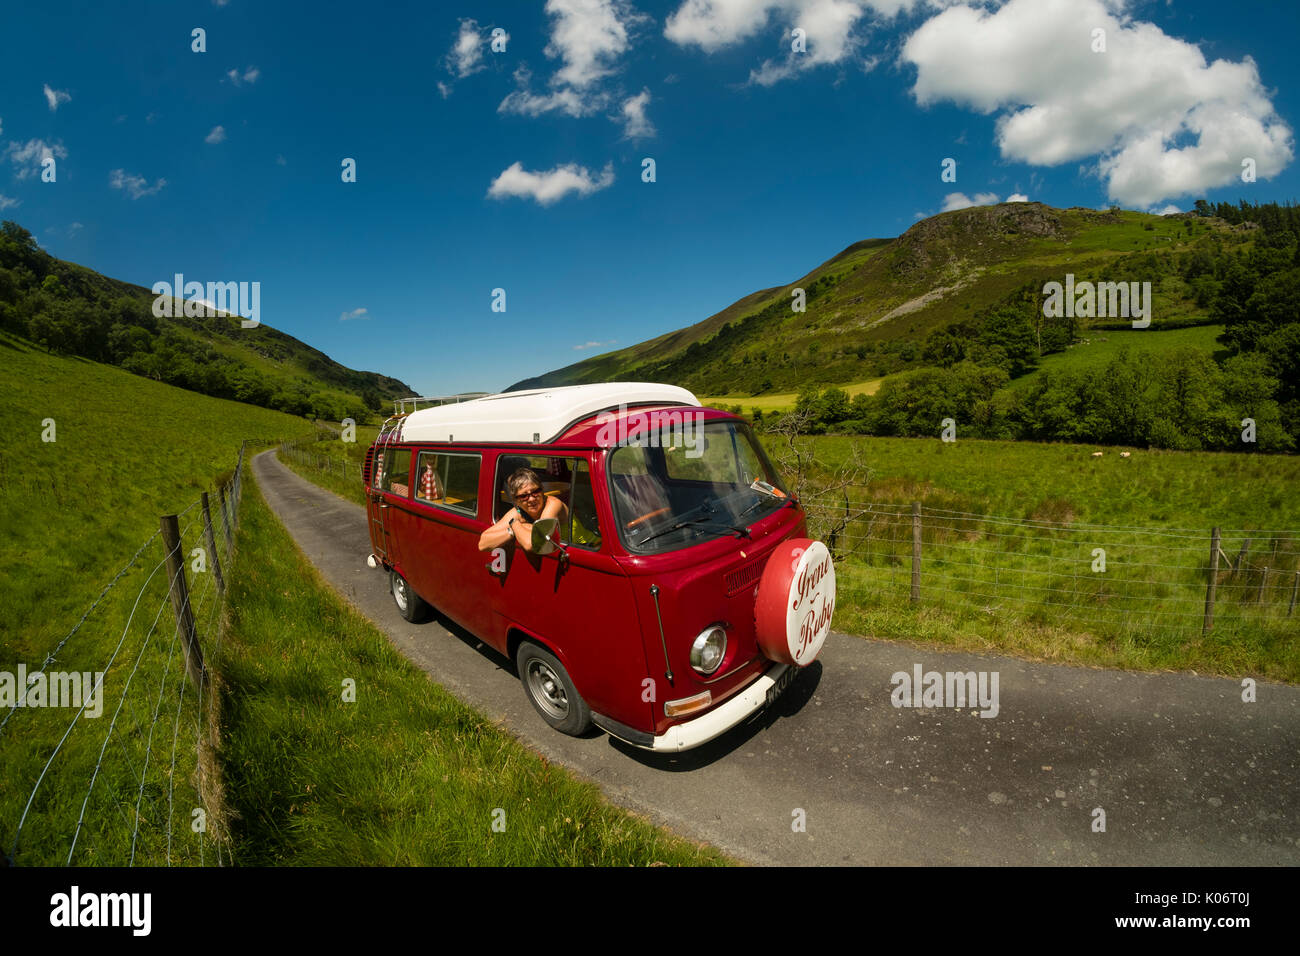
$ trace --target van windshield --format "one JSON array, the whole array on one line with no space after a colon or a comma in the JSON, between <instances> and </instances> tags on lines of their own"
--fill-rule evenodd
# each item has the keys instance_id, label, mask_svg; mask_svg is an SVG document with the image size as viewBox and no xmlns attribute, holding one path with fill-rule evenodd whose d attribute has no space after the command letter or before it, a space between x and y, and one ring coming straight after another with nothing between
<instances>
[{"instance_id":1,"label":"van windshield","mask_svg":"<svg viewBox=\"0 0 1300 956\"><path fill-rule=\"evenodd\" d=\"M707 422L692 438L665 448L651 437L644 445L634 444L635 439L611 452L607 468L618 529L626 548L633 553L656 553L680 549L721 535L746 536L748 527L789 501L788 492L747 425L734 421Z\"/></svg>"}]
</instances>

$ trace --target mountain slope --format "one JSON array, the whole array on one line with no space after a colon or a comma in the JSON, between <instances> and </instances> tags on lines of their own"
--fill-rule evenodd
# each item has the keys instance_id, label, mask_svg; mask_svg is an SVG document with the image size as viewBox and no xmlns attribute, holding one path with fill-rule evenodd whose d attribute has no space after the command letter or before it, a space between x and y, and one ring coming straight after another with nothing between
<instances>
[{"instance_id":1,"label":"mountain slope","mask_svg":"<svg viewBox=\"0 0 1300 956\"><path fill-rule=\"evenodd\" d=\"M407 384L389 376L347 368L314 348L264 322L253 328L242 328L240 318L222 313L207 317L157 317L152 313L156 295L149 289L108 277L80 265L57 259L38 247L30 233L14 222L5 222L0 229L0 329L33 341L52 352L77 355L195 391L301 415L306 413L337 420L347 414L360 420L371 411L382 411L392 399L416 394Z\"/></svg>"},{"instance_id":2,"label":"mountain slope","mask_svg":"<svg viewBox=\"0 0 1300 956\"><path fill-rule=\"evenodd\" d=\"M1213 220L1182 215L1163 217L1123 210L1058 209L1039 203L1011 203L948 212L918 222L900 237L858 242L793 282L755 292L694 325L517 383L516 388L616 380L656 380L682 385L704 394L749 394L796 389L808 383L839 383L872 379L918 363L921 340L938 328L971 319L983 310L1010 304L1027 312L1041 307L1041 289L1047 281L1064 282L1068 272L1081 281L1159 280L1153 283L1153 329L1208 322L1205 308L1171 265L1176 254L1208 246L1215 250L1250 241L1250 230ZM1082 320L1079 326L1128 327L1129 320ZM795 289L804 289L807 311L797 313L792 307Z\"/></svg>"}]
</instances>

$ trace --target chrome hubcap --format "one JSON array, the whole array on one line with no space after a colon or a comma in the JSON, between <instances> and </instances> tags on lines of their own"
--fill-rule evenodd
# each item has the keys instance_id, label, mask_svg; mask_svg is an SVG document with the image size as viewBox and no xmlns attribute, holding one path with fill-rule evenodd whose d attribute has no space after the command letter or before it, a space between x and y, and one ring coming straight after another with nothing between
<instances>
[{"instance_id":1,"label":"chrome hubcap","mask_svg":"<svg viewBox=\"0 0 1300 956\"><path fill-rule=\"evenodd\" d=\"M562 683L554 672L542 661L534 659L530 661L527 668L529 688L534 698L548 714L557 719L565 719L569 710L569 703Z\"/></svg>"},{"instance_id":2,"label":"chrome hubcap","mask_svg":"<svg viewBox=\"0 0 1300 956\"><path fill-rule=\"evenodd\" d=\"M399 577L395 577L393 583L392 593L397 604L400 610L406 611L408 602L405 581Z\"/></svg>"}]
</instances>

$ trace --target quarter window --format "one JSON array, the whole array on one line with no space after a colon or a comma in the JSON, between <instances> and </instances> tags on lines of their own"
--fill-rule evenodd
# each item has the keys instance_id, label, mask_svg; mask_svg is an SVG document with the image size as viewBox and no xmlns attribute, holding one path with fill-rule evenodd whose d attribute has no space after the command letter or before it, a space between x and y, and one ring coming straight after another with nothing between
<instances>
[{"instance_id":1,"label":"quarter window","mask_svg":"<svg viewBox=\"0 0 1300 956\"><path fill-rule=\"evenodd\" d=\"M382 473L378 476L381 481L383 490L404 497L410 497L409 475L411 456L410 449L397 448L387 450L384 455Z\"/></svg>"}]
</instances>

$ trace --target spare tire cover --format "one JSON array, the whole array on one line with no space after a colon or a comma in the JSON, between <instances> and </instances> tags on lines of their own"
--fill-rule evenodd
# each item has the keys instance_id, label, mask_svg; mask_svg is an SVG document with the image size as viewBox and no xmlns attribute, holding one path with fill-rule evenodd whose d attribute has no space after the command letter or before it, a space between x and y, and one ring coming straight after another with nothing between
<instances>
[{"instance_id":1,"label":"spare tire cover","mask_svg":"<svg viewBox=\"0 0 1300 956\"><path fill-rule=\"evenodd\" d=\"M804 667L816 659L830 630L836 594L835 573L830 553L822 542L806 538L795 538L780 543L770 557L760 581L755 606L755 627L758 644L765 656L774 661Z\"/></svg>"}]
</instances>

